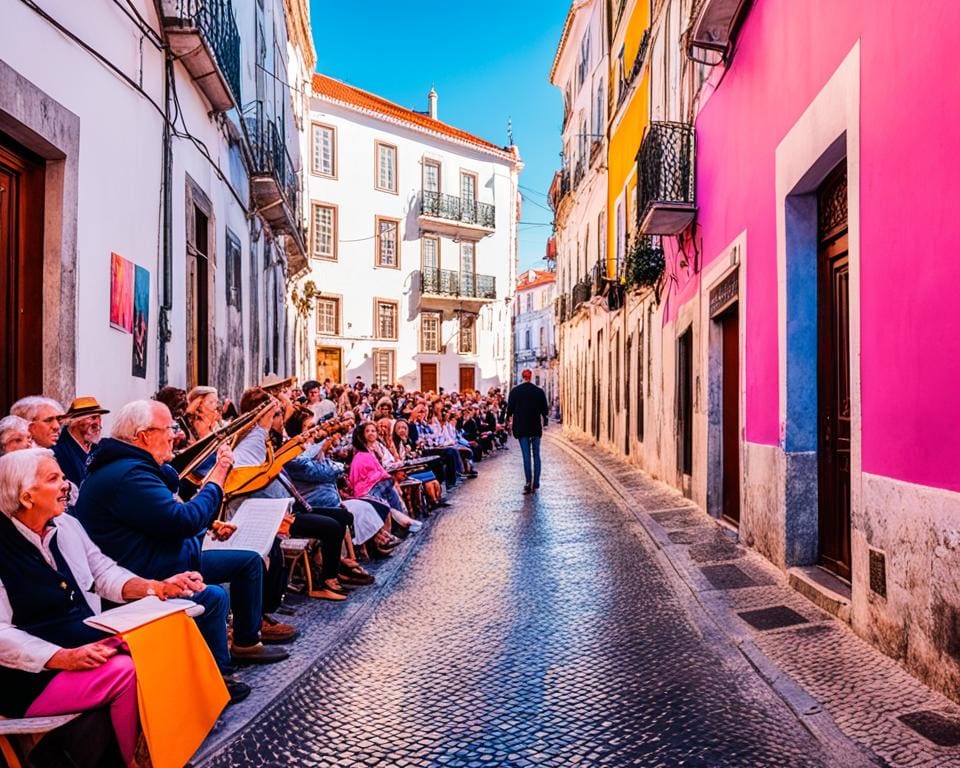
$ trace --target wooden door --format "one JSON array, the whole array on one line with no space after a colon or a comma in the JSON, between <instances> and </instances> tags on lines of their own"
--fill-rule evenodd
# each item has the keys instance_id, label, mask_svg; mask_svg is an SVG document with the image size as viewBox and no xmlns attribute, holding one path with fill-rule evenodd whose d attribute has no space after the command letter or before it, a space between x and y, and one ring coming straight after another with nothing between
<instances>
[{"instance_id":1,"label":"wooden door","mask_svg":"<svg viewBox=\"0 0 960 768\"><path fill-rule=\"evenodd\" d=\"M721 383L721 432L722 492L721 509L722 516L731 522L739 524L740 516L740 427L739 400L740 388L739 365L739 326L738 305L734 304L717 318L720 328L722 340Z\"/></svg>"},{"instance_id":2,"label":"wooden door","mask_svg":"<svg viewBox=\"0 0 960 768\"><path fill-rule=\"evenodd\" d=\"M845 579L850 579L851 552L850 547L850 452L851 440L850 415L849 262L848 258L846 166L844 162L824 183L818 192L818 227L819 233L818 284L818 387L819 421L818 471L820 563Z\"/></svg>"},{"instance_id":3,"label":"wooden door","mask_svg":"<svg viewBox=\"0 0 960 768\"><path fill-rule=\"evenodd\" d=\"M343 382L341 365L342 363L342 352L340 348L332 347L318 347L316 351L316 378L321 382L328 378L335 382Z\"/></svg>"},{"instance_id":4,"label":"wooden door","mask_svg":"<svg viewBox=\"0 0 960 768\"><path fill-rule=\"evenodd\" d=\"M692 475L693 410L693 347L692 328L688 328L678 339L677 355L677 421L678 439L677 446L678 468L683 475Z\"/></svg>"},{"instance_id":5,"label":"wooden door","mask_svg":"<svg viewBox=\"0 0 960 768\"><path fill-rule=\"evenodd\" d=\"M436 363L420 363L420 388L421 392L436 392L438 387L438 367Z\"/></svg>"},{"instance_id":6,"label":"wooden door","mask_svg":"<svg viewBox=\"0 0 960 768\"><path fill-rule=\"evenodd\" d=\"M461 393L475 390L475 366L460 366L459 371L459 390Z\"/></svg>"},{"instance_id":7,"label":"wooden door","mask_svg":"<svg viewBox=\"0 0 960 768\"><path fill-rule=\"evenodd\" d=\"M13 402L24 396L41 394L43 387L42 365L43 297L43 202L44 162L0 136L0 289L2 300L0 311L0 412L6 413Z\"/></svg>"}]
</instances>

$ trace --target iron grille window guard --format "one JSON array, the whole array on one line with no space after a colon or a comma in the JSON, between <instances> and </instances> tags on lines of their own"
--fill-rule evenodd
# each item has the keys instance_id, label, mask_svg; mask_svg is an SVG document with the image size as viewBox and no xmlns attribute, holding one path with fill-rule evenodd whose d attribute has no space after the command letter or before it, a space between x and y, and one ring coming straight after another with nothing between
<instances>
[{"instance_id":1,"label":"iron grille window guard","mask_svg":"<svg viewBox=\"0 0 960 768\"><path fill-rule=\"evenodd\" d=\"M240 37L232 7L231 0L177 0L177 13L181 26L192 26L199 30L212 50L219 66L232 92L237 105L241 103L241 48Z\"/></svg>"},{"instance_id":2,"label":"iron grille window guard","mask_svg":"<svg viewBox=\"0 0 960 768\"><path fill-rule=\"evenodd\" d=\"M473 201L438 192L423 190L421 200L421 215L477 225L491 229L495 227L495 205Z\"/></svg>"},{"instance_id":3,"label":"iron grille window guard","mask_svg":"<svg viewBox=\"0 0 960 768\"><path fill-rule=\"evenodd\" d=\"M693 125L673 122L653 122L648 126L637 157L639 186L638 213L640 222L644 219L650 208L658 204L695 204L695 142Z\"/></svg>"},{"instance_id":4,"label":"iron grille window guard","mask_svg":"<svg viewBox=\"0 0 960 768\"><path fill-rule=\"evenodd\" d=\"M458 271L441 269L426 269L421 271L421 294L480 299L496 299L495 276L467 273L462 273Z\"/></svg>"}]
</instances>

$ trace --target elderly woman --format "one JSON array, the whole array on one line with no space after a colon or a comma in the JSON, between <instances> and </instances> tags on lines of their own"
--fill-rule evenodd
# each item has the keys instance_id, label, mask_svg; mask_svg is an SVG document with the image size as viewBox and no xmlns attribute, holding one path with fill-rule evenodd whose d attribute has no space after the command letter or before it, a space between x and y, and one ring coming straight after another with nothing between
<instances>
[{"instance_id":1,"label":"elderly woman","mask_svg":"<svg viewBox=\"0 0 960 768\"><path fill-rule=\"evenodd\" d=\"M199 573L185 572L162 581L146 580L117 565L94 545L75 518L63 516L69 487L50 449L29 449L0 456L0 581L0 714L9 717L59 715L108 707L120 751L127 765L133 765L139 729L136 679L133 663L121 641L85 624L84 620L100 612L100 596L117 603L154 594L161 599L190 595L205 588Z\"/></svg>"},{"instance_id":2,"label":"elderly woman","mask_svg":"<svg viewBox=\"0 0 960 768\"><path fill-rule=\"evenodd\" d=\"M196 386L187 395L187 406L185 411L184 418L188 431L188 437L191 442L204 437L221 425L221 407L217 389L207 386Z\"/></svg>"},{"instance_id":3,"label":"elderly woman","mask_svg":"<svg viewBox=\"0 0 960 768\"><path fill-rule=\"evenodd\" d=\"M30 422L22 417L11 415L0 419L0 455L33 447L33 441L30 434Z\"/></svg>"}]
</instances>

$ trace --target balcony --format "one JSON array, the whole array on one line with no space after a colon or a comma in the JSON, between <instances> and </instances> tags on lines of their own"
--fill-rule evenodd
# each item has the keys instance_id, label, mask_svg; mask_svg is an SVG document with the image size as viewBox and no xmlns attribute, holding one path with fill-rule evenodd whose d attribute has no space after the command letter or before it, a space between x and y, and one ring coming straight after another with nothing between
<instances>
[{"instance_id":1,"label":"balcony","mask_svg":"<svg viewBox=\"0 0 960 768\"><path fill-rule=\"evenodd\" d=\"M732 53L735 39L750 4L750 0L700 0L693 9L686 47L687 56L692 60L703 64L714 65L727 61Z\"/></svg>"},{"instance_id":2,"label":"balcony","mask_svg":"<svg viewBox=\"0 0 960 768\"><path fill-rule=\"evenodd\" d=\"M240 37L230 0L161 0L162 24L171 52L186 68L216 112L228 111L241 102Z\"/></svg>"},{"instance_id":3,"label":"balcony","mask_svg":"<svg viewBox=\"0 0 960 768\"><path fill-rule=\"evenodd\" d=\"M585 175L585 168L583 158L575 166L573 177L573 188L575 189L579 186Z\"/></svg>"},{"instance_id":4,"label":"balcony","mask_svg":"<svg viewBox=\"0 0 960 768\"><path fill-rule=\"evenodd\" d=\"M453 235L474 235L481 237L494 233L495 227L495 206L489 204L432 191L422 191L419 217L421 228Z\"/></svg>"},{"instance_id":5,"label":"balcony","mask_svg":"<svg viewBox=\"0 0 960 768\"><path fill-rule=\"evenodd\" d=\"M250 176L252 200L257 212L268 224L273 234L286 236L285 247L290 271L293 275L308 267L305 235L302 224L303 219L301 206L300 179L286 145L285 139L275 122L266 117L262 105L258 105L256 115L245 120L250 141L253 164Z\"/></svg>"},{"instance_id":6,"label":"balcony","mask_svg":"<svg viewBox=\"0 0 960 768\"><path fill-rule=\"evenodd\" d=\"M695 141L693 125L670 122L653 122L647 128L637 157L638 167L638 226L641 234L675 235L683 231L693 220L696 214L695 193Z\"/></svg>"},{"instance_id":7,"label":"balcony","mask_svg":"<svg viewBox=\"0 0 960 768\"><path fill-rule=\"evenodd\" d=\"M478 312L483 305L488 304L496 299L496 278L492 276L441 269L426 269L420 271L420 308L427 310L431 309L452 311L459 310Z\"/></svg>"},{"instance_id":8,"label":"balcony","mask_svg":"<svg viewBox=\"0 0 960 768\"><path fill-rule=\"evenodd\" d=\"M594 294L594 283L592 278L588 277L575 284L571 290L570 311L571 318L584 303L591 299Z\"/></svg>"},{"instance_id":9,"label":"balcony","mask_svg":"<svg viewBox=\"0 0 960 768\"><path fill-rule=\"evenodd\" d=\"M555 214L558 214L560 208L565 199L569 194L571 190L571 181L569 172L566 168L556 172L550 187L548 191L549 201Z\"/></svg>"},{"instance_id":10,"label":"balcony","mask_svg":"<svg viewBox=\"0 0 960 768\"><path fill-rule=\"evenodd\" d=\"M590 162L590 166L593 167L597 160L603 156L603 140L599 138L592 140L589 154Z\"/></svg>"},{"instance_id":11,"label":"balcony","mask_svg":"<svg viewBox=\"0 0 960 768\"><path fill-rule=\"evenodd\" d=\"M620 82L620 87L618 92L616 109L619 110L638 75L642 71L650 41L650 30L646 29L642 37L633 64L629 72L624 72Z\"/></svg>"}]
</instances>

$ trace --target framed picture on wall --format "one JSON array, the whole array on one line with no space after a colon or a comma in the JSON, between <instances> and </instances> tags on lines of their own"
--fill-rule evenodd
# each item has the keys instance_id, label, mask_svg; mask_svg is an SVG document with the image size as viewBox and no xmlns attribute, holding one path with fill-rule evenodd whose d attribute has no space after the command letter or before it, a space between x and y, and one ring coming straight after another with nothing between
<instances>
[{"instance_id":1,"label":"framed picture on wall","mask_svg":"<svg viewBox=\"0 0 960 768\"><path fill-rule=\"evenodd\" d=\"M135 269L135 275L133 297L133 309L132 326L133 340L132 363L132 376L146 378L149 310L149 287L150 275L147 269L138 265Z\"/></svg>"},{"instance_id":2,"label":"framed picture on wall","mask_svg":"<svg viewBox=\"0 0 960 768\"><path fill-rule=\"evenodd\" d=\"M109 321L111 326L124 332L131 333L133 329L134 264L116 253L111 253L110 289L110 312Z\"/></svg>"}]
</instances>

